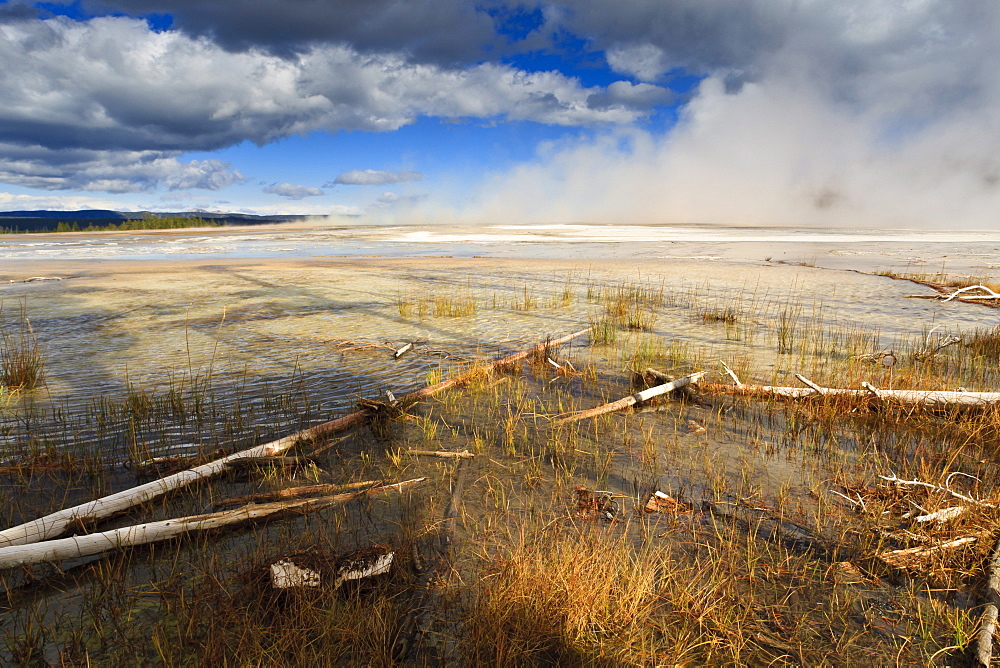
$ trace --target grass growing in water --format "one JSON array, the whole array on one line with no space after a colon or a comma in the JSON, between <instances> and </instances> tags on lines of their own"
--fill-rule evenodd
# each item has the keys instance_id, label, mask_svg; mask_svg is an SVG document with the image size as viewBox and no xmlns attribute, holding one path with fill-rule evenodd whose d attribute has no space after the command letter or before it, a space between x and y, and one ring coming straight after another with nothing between
<instances>
[{"instance_id":1,"label":"grass growing in water","mask_svg":"<svg viewBox=\"0 0 1000 668\"><path fill-rule=\"evenodd\" d=\"M392 646L412 606L422 601L430 621L412 663L686 665L794 663L799 665L926 663L939 652L953 662L976 626L975 612L958 599L975 596L988 543L940 559L927 577L892 572L870 557L882 549L907 546L905 533L891 539L876 533L883 509L895 511L906 496L878 487L878 472L944 483L953 469L981 478L968 489L986 498L996 477L997 416L878 410L867 404L815 400L794 404L711 397L712 407L663 400L657 412L609 415L567 428L552 427L551 416L584 409L634 392L621 367L651 365L675 375L716 366L719 355L710 345L725 345L741 354L726 358L746 383L763 380L779 333L767 330L767 360L756 363L750 344L704 343L720 328L700 327L701 340L631 333L600 310L593 321L609 327L609 347L595 352L575 346L552 353L575 368L557 370L543 360L482 377L420 406L385 432L361 428L318 459L306 479L278 468L203 485L135 512L163 518L203 512L220 498L308 483L429 477L420 489L307 516L106 557L84 566L45 591L35 583L19 589L17 572L0 573L9 594L0 604L9 642L0 659L57 657L65 663L218 663L390 665ZM104 429L104 439L135 450L134 459L155 455L180 440L233 448L293 431L311 408L293 392L277 397L245 397L241 407L216 399L203 383L159 392L135 382L114 399L93 406L87 422L67 424L61 435ZM377 542L395 547L398 567L383 582L349 591L275 593L268 586L265 568L277 558L304 551L317 559ZM816 319L795 327L783 364L804 364L821 384L847 387L886 371L851 354L878 351L878 336L826 328ZM8 521L126 486L129 472L110 460L92 466L104 477L98 485L70 467L0 477L0 505ZM984 331L923 361L910 357L927 336L891 342L900 361L892 370L896 386L997 384L995 335ZM455 462L403 454L407 449L473 450L457 518L454 557L428 587L417 586L422 567L411 555L429 554L455 481ZM776 541L759 520L734 522L705 510L705 503L743 501L809 527L838 547L827 554ZM611 490L623 509L613 523L580 516L574 500L576 486ZM662 291L604 286L599 293L662 314ZM842 508L830 499L834 483L865 493L871 513ZM658 488L682 502L671 512L645 515L640 505ZM859 563L864 582L839 583L837 562ZM26 439L59 443L26 420ZM912 499L931 511L949 500L925 494ZM980 511L967 526L990 528L991 515ZM432 384L456 371L445 364L425 379ZM907 526L907 531L927 538L929 529ZM395 383L421 385L417 374Z\"/></svg>"},{"instance_id":2,"label":"grass growing in water","mask_svg":"<svg viewBox=\"0 0 1000 668\"><path fill-rule=\"evenodd\" d=\"M14 325L0 324L0 385L8 388L28 390L33 389L42 381L44 365L42 355L34 332L26 312L25 304L21 303ZM0 323L3 317L3 308L0 304Z\"/></svg>"}]
</instances>

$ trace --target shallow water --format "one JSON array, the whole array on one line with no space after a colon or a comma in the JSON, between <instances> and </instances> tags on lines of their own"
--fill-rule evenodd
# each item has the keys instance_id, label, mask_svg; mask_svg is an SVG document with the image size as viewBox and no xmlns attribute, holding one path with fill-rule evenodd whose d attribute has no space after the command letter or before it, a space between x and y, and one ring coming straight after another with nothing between
<instances>
[{"instance_id":1,"label":"shallow water","mask_svg":"<svg viewBox=\"0 0 1000 668\"><path fill-rule=\"evenodd\" d=\"M315 419L344 412L359 396L376 397L389 390L398 394L421 387L435 368L451 373L447 354L458 358L491 357L540 339L579 330L601 314L598 291L621 285L640 286L664 293L652 333L638 339L692 345L729 359L751 356L762 374L784 372L790 361L776 355L771 341L780 312L793 313L800 322L836 329L871 332L881 348L929 332L956 334L995 325L997 311L972 305L903 298L931 290L906 282L830 269L786 265L653 260L624 266L604 261L516 261L470 258L449 260L336 260L197 263L128 262L105 265L93 261L62 265L52 272L64 280L0 285L3 324L13 332L23 303L45 360L45 385L24 397L36 407L57 406L75 412L102 394L123 395L127 388L161 394L195 379L211 380L219 400L235 400L237 394L253 397L296 384ZM456 318L434 314L433 299L471 299L476 313ZM729 306L746 315L738 328L701 322L701 312ZM415 352L395 360L390 350L416 340ZM360 350L338 346L343 340L383 346ZM619 370L625 361L613 358L600 362ZM585 354L600 360L605 353L596 349ZM8 425L8 440L20 430ZM428 312L417 312L422 299Z\"/></svg>"},{"instance_id":2,"label":"shallow water","mask_svg":"<svg viewBox=\"0 0 1000 668\"><path fill-rule=\"evenodd\" d=\"M781 312L793 314L800 332L819 327L870 333L873 351L929 332L956 334L995 325L998 311L971 305L904 298L931 290L909 283L832 268L771 263L749 257L773 242L685 241L687 254L732 243L743 255L722 259L656 259L665 249L631 241L598 255L607 243L551 241L512 246L493 241L381 240L381 251L395 246L413 257L336 259L320 257L255 261L245 245L263 252L256 235L224 232L176 239L177 256L136 234L135 249L147 243L160 249L140 261L77 260L4 262L3 277L13 281L41 275L63 280L0 284L3 326L15 327L23 303L47 364L45 385L10 402L2 414L0 448L27 442L102 451L106 465L181 450L237 449L277 437L347 412L359 397L373 398L423 387L431 374L448 376L458 371L463 359L496 357L542 339L582 329L603 311L599 291L622 286L663 292L652 332L622 334L615 347L588 346L586 337L557 351L555 358L593 369L597 383L539 373L502 379L503 384L448 406L427 401L388 443L361 429L322 465L337 480L428 475L427 487L416 492L418 511L395 500L329 513L346 528L303 518L218 542L227 557L253 548L272 554L308 540L308 529L332 531L340 549L400 540L401 528L437 521L453 476L450 462L391 460L393 447L464 448L484 434L483 456L474 461L464 508L472 535L475 521L508 525L536 515L545 526L566 509L561 493L576 484L607 489L640 502L654 488L694 500L712 495L712 489L757 490L765 500L783 494L789 515L808 513L812 492L851 461L859 444L847 429L811 452L787 434L784 415L738 408L731 412L670 403L663 412L608 418L601 427L579 429L565 471L542 455L551 431L532 398L548 391L564 391L568 409L587 407L628 394L630 357L645 347L661 362L673 344L699 351L666 370L678 374L705 368L716 372L718 359L747 361L753 380L788 380L803 362L800 355L777 355L774 342ZM62 493L57 481L34 481L36 494L17 513L35 514L133 484L131 473L118 465L102 490L85 481ZM155 511L168 517L206 511L220 486L234 495L246 493L247 484L221 483L167 501ZM424 258L432 250L478 254L486 247L497 255L544 249L559 259ZM302 255L322 252L321 233L284 232L274 252L297 243ZM175 413L133 410L130 402L167 397L176 390L187 407ZM473 301L476 312L456 318L435 314L434 299ZM702 312L731 306L742 314L738 327L703 321ZM221 259L175 262L151 258L185 258L184 243L202 243ZM47 604L73 618L81 607L70 595L52 594ZM414 352L395 360L390 349L416 340ZM146 556L140 556L132 581L146 583ZM495 486L508 491L502 508L489 505ZM520 417L508 443L500 424L509 417ZM210 405L192 414L190 401L197 394ZM688 433L689 419L705 425L707 433ZM8 492L24 484L12 478ZM474 560L468 549L456 558ZM183 549L197 560L198 548ZM107 394L115 405L96 401Z\"/></svg>"}]
</instances>

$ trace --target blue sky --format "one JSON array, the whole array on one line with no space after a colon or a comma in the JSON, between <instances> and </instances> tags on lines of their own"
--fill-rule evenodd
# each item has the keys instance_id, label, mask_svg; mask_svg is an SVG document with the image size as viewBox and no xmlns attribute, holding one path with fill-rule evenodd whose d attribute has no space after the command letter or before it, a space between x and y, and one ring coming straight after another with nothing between
<instances>
[{"instance_id":1,"label":"blue sky","mask_svg":"<svg viewBox=\"0 0 1000 668\"><path fill-rule=\"evenodd\" d=\"M994 110L1000 99L999 11L992 3L934 0L891 3L821 0L585 0L504 2L500 0L258 0L252 4L211 0L83 0L40 3L0 0L0 57L7 66L0 78L0 209L224 210L260 213L305 213L377 221L706 223L931 226L990 226L1000 210L1000 123Z\"/></svg>"}]
</instances>

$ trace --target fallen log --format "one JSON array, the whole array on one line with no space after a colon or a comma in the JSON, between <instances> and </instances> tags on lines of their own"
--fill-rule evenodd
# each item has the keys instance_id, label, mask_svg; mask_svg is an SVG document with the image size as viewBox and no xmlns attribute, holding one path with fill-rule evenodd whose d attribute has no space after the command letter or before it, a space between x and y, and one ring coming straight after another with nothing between
<instances>
[{"instance_id":1,"label":"fallen log","mask_svg":"<svg viewBox=\"0 0 1000 668\"><path fill-rule=\"evenodd\" d=\"M612 412L619 411L644 402L652 398L683 387L700 379L707 372L697 372L670 382L664 383L623 398L619 400L554 420L553 425L560 425L585 419Z\"/></svg>"},{"instance_id":2,"label":"fallen log","mask_svg":"<svg viewBox=\"0 0 1000 668\"><path fill-rule=\"evenodd\" d=\"M699 389L705 392L730 393L741 396L756 397L773 397L799 399L821 395L825 397L848 397L860 399L875 397L882 400L891 400L902 404L938 407L945 406L984 406L1000 403L1000 392L979 392L924 390L893 390L877 389L867 384L865 389L855 389L812 387L794 387L751 385L712 384L700 384Z\"/></svg>"},{"instance_id":3,"label":"fallen log","mask_svg":"<svg viewBox=\"0 0 1000 668\"><path fill-rule=\"evenodd\" d=\"M991 665L993 639L996 629L998 617L1000 610L1000 540L998 540L994 547L988 570L988 579L984 599L987 604L982 616L979 630L977 635L975 657L979 666L987 667Z\"/></svg>"},{"instance_id":4,"label":"fallen log","mask_svg":"<svg viewBox=\"0 0 1000 668\"><path fill-rule=\"evenodd\" d=\"M407 394L399 399L399 403L406 406L433 395L440 391L467 383L474 378L484 373L491 375L498 370L524 360L532 355L542 353L549 347L563 344L590 332L590 327L562 337L544 342L525 350L498 359L484 367L476 368L464 374Z\"/></svg>"},{"instance_id":5,"label":"fallen log","mask_svg":"<svg viewBox=\"0 0 1000 668\"><path fill-rule=\"evenodd\" d=\"M320 494L329 494L379 486L383 481L373 480L340 485L336 484L325 484L302 486L288 488L269 493L263 493L240 497L235 497L219 501L213 504L218 507L241 505L276 501Z\"/></svg>"},{"instance_id":6,"label":"fallen log","mask_svg":"<svg viewBox=\"0 0 1000 668\"><path fill-rule=\"evenodd\" d=\"M880 560L891 566L901 569L919 569L923 564L924 559L940 551L954 549L977 541L979 536L972 535L962 537L942 543L930 546L922 546L883 552L876 555Z\"/></svg>"},{"instance_id":7,"label":"fallen log","mask_svg":"<svg viewBox=\"0 0 1000 668\"><path fill-rule=\"evenodd\" d=\"M980 500L953 490L947 486L951 479L957 473L953 472L948 478L945 486L938 485L919 480L907 480L901 479L894 475L890 476L878 475L879 478L895 485L909 487L924 487L936 491L943 492L961 500L973 504L992 508L996 508L997 504L992 503Z\"/></svg>"},{"instance_id":8,"label":"fallen log","mask_svg":"<svg viewBox=\"0 0 1000 668\"><path fill-rule=\"evenodd\" d=\"M690 384L677 389L678 394L686 400L702 407L710 407L711 405L693 389ZM658 380L662 383L671 382L675 380L675 378L652 368L648 368L643 371L641 375L643 379L650 378Z\"/></svg>"},{"instance_id":9,"label":"fallen log","mask_svg":"<svg viewBox=\"0 0 1000 668\"><path fill-rule=\"evenodd\" d=\"M43 541L61 535L70 525L105 518L193 483L220 474L230 463L239 459L280 455L300 442L322 439L330 435L362 424L371 419L372 412L366 408L265 444L250 448L193 468L85 503L55 512L38 519L0 531L0 548ZM407 394L400 398L400 404L410 405L439 392L465 383L483 371L475 370ZM517 362L550 346L562 344L589 332L588 328L501 358L484 368L488 374L503 366Z\"/></svg>"},{"instance_id":10,"label":"fallen log","mask_svg":"<svg viewBox=\"0 0 1000 668\"><path fill-rule=\"evenodd\" d=\"M193 532L209 530L289 512L310 512L335 504L357 499L367 495L398 489L421 482L426 478L420 478L349 493L300 500L282 501L266 504L251 504L237 509L134 525L98 533L0 548L0 569L8 568L42 562L54 562L66 559L91 556L115 549L164 541Z\"/></svg>"},{"instance_id":11,"label":"fallen log","mask_svg":"<svg viewBox=\"0 0 1000 668\"><path fill-rule=\"evenodd\" d=\"M405 452L410 455L419 456L432 456L442 458L455 458L470 459L475 457L476 455L468 451L467 449L462 451L432 451L408 449Z\"/></svg>"}]
</instances>

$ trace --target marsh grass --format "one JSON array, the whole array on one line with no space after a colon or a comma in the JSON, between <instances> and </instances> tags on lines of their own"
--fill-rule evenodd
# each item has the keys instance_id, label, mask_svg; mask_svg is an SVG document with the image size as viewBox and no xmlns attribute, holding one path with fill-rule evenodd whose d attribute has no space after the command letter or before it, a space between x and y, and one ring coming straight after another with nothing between
<instances>
[{"instance_id":1,"label":"marsh grass","mask_svg":"<svg viewBox=\"0 0 1000 668\"><path fill-rule=\"evenodd\" d=\"M429 316L440 318L464 318L474 316L478 309L477 301L470 290L455 292L440 292L429 295L409 295L397 294L396 309L400 317L409 318L416 314L418 318L422 319Z\"/></svg>"},{"instance_id":2,"label":"marsh grass","mask_svg":"<svg viewBox=\"0 0 1000 668\"><path fill-rule=\"evenodd\" d=\"M44 361L36 336L26 312L26 305L22 302L15 317L15 324L12 326L4 320L3 307L0 303L0 358L0 386L16 390L32 390L43 380Z\"/></svg>"},{"instance_id":3,"label":"marsh grass","mask_svg":"<svg viewBox=\"0 0 1000 668\"><path fill-rule=\"evenodd\" d=\"M925 360L911 355L927 342L926 332L883 342L875 329L831 327L796 301L743 303L745 323L785 313L784 328L762 328L762 342L715 335L689 339L630 326L630 311L655 319L668 306L689 309L682 318L697 321L704 294L667 292L661 286L587 284L593 341L601 348L560 350L579 372L559 374L541 358L473 378L460 388L413 407L390 424L353 431L304 470L263 467L148 503L121 522L201 513L224 498L314 483L427 476L427 484L406 493L366 500L304 516L113 554L60 573L49 567L1 573L0 620L6 627L0 662L196 665L391 665L393 646L411 607L424 600L429 626L408 661L420 665L892 665L955 661L978 623L974 602L991 540L934 558L923 571L891 570L873 555L941 536L942 527L916 526L902 517L915 504L931 512L953 502L944 494L902 492L879 483L877 475L891 472L944 485L954 470L974 477L951 483L966 493L993 500L1000 491L1000 411L919 411L828 399L791 403L710 397L707 408L664 399L649 413L627 412L555 428L550 418L598 405L634 392L624 368L654 367L674 375L716 368L721 357L747 382L789 381L789 373L807 371L817 383L854 388L862 380L897 387L1000 386L996 330L976 332ZM8 442L32 455L16 468L0 469L0 509L8 525L133 484L135 475L126 465L190 444L184 453L247 447L327 418L309 401L310 379L301 374L231 389L207 378L178 378L159 388L128 381L120 395L95 397L81 413L7 415ZM267 565L288 554L308 554L318 562L377 543L393 546L399 560L388 578L356 589L276 593L267 585ZM415 554L432 555L456 475L453 462L405 455L406 449L473 450L447 568L423 590ZM621 509L611 522L579 514L575 488L611 490ZM827 553L775 537L773 516L805 527L833 547ZM979 508L945 532L992 531L1000 517ZM438 317L433 300L398 297L399 316ZM525 285L493 298L496 310L541 299ZM640 508L655 489L671 494L679 504L669 512L646 514ZM412 384L433 384L458 371L444 362L438 369L413 371ZM762 514L732 518L710 512L706 503L744 504ZM889 370L863 357L890 346L900 361ZM849 560L863 575L861 583L840 582L838 563ZM866 497L865 510L840 503L830 489ZM561 309L560 293L549 291L542 302Z\"/></svg>"}]
</instances>

